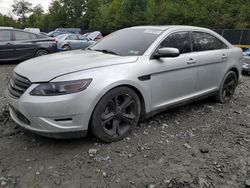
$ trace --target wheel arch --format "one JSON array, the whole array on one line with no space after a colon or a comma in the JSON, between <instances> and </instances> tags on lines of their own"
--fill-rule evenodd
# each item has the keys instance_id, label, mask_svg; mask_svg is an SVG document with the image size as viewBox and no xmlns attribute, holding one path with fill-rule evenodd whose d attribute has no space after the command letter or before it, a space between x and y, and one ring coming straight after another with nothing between
<instances>
[{"instance_id":1,"label":"wheel arch","mask_svg":"<svg viewBox=\"0 0 250 188\"><path fill-rule=\"evenodd\" d=\"M140 119L144 119L146 116L147 110L147 106L149 109L149 104L146 103L150 100L145 100L146 97L144 93L142 88L140 88L133 84L129 83L117 83L109 86L102 90L101 93L99 93L96 101L94 105L93 103L93 108L92 108L90 113L88 125L88 129L89 129L90 123L92 116L93 113L96 107L99 102L103 97L105 94L114 89L120 87L127 87L133 90L138 96L140 100L141 106L141 115Z\"/></svg>"},{"instance_id":2,"label":"wheel arch","mask_svg":"<svg viewBox=\"0 0 250 188\"><path fill-rule=\"evenodd\" d=\"M38 48L35 50L34 57L39 50L44 50L48 52L48 54L50 54L49 50L45 48L42 47Z\"/></svg>"}]
</instances>

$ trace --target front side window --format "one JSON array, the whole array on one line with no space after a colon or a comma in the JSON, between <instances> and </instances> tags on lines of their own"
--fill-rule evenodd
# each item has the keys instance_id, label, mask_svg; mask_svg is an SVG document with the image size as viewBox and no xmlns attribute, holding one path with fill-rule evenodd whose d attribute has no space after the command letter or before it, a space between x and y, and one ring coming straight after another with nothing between
<instances>
[{"instance_id":1,"label":"front side window","mask_svg":"<svg viewBox=\"0 0 250 188\"><path fill-rule=\"evenodd\" d=\"M15 31L15 37L17 41L22 40L30 40L31 38L30 33L28 33L20 31Z\"/></svg>"},{"instance_id":2,"label":"front side window","mask_svg":"<svg viewBox=\"0 0 250 188\"><path fill-rule=\"evenodd\" d=\"M4 42L5 41L10 41L11 39L11 31L5 30L1 30L0 33L0 41Z\"/></svg>"},{"instance_id":3,"label":"front side window","mask_svg":"<svg viewBox=\"0 0 250 188\"><path fill-rule=\"evenodd\" d=\"M210 34L202 32L193 32L193 51L206 51L211 50L226 49L227 47L223 42L214 36Z\"/></svg>"},{"instance_id":4,"label":"front side window","mask_svg":"<svg viewBox=\"0 0 250 188\"><path fill-rule=\"evenodd\" d=\"M171 47L173 48L177 48L181 54L186 53L192 52L191 51L191 43L190 39L189 32L179 32L172 34L169 36L161 43L160 48L167 48Z\"/></svg>"}]
</instances>

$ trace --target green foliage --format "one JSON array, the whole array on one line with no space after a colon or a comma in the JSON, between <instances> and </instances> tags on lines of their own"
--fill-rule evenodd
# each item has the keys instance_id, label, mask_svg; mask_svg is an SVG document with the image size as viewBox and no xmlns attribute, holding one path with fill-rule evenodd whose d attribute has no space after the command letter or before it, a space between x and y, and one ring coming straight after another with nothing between
<instances>
[{"instance_id":1,"label":"green foliage","mask_svg":"<svg viewBox=\"0 0 250 188\"><path fill-rule=\"evenodd\" d=\"M250 4L250 0L211 0L207 1L201 0L53 0L50 5L48 13L44 13L41 4L31 8L31 4L26 0L14 0L13 11L20 18L18 22L9 17L0 15L0 25L20 27L38 27L43 30L54 29L60 27L79 27L83 29L114 30L130 26L139 25L159 25L180 24L202 26L212 28L245 28L250 27L249 11Z\"/></svg>"}]
</instances>

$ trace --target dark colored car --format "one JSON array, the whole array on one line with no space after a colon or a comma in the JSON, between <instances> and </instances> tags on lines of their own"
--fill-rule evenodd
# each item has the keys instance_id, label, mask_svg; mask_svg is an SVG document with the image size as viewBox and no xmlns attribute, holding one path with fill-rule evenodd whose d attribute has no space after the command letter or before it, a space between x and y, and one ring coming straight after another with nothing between
<instances>
[{"instance_id":1,"label":"dark colored car","mask_svg":"<svg viewBox=\"0 0 250 188\"><path fill-rule=\"evenodd\" d=\"M57 52L57 47L56 40L42 35L28 32L22 30L7 28L0 29L0 61L5 61L26 60L35 57L46 55L52 53Z\"/></svg>"}]
</instances>

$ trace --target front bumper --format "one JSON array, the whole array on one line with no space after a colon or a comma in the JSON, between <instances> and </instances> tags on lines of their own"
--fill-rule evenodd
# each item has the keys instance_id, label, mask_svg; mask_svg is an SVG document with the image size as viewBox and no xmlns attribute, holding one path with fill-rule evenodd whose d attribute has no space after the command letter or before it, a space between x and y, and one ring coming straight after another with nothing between
<instances>
[{"instance_id":1,"label":"front bumper","mask_svg":"<svg viewBox=\"0 0 250 188\"><path fill-rule=\"evenodd\" d=\"M83 92L73 94L58 96L52 96L48 97L40 96L32 96L28 93L37 86L34 84L18 99L12 98L7 91L7 98L10 108L10 114L13 120L22 127L33 132L46 136L58 138L79 137L85 136L87 132L88 128L89 120L91 116L90 107L91 102L81 102L83 97Z\"/></svg>"}]
</instances>

